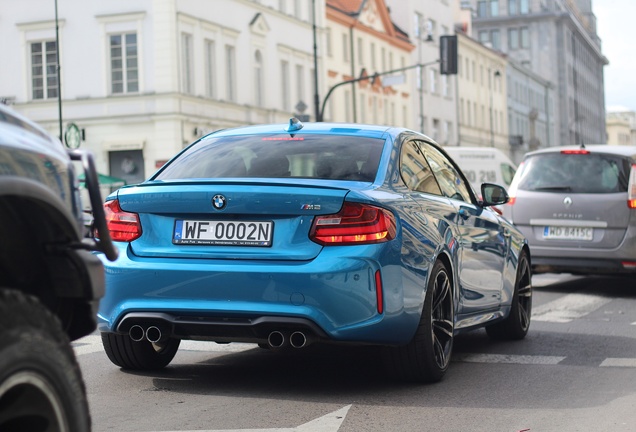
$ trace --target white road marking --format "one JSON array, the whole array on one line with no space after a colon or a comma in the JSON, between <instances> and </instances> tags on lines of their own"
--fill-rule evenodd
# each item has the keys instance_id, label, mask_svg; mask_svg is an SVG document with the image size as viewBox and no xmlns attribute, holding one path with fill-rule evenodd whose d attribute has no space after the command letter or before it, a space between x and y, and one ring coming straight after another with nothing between
<instances>
[{"instance_id":1,"label":"white road marking","mask_svg":"<svg viewBox=\"0 0 636 432\"><path fill-rule=\"evenodd\" d=\"M583 294L569 294L558 299L532 309L532 320L537 321L543 321L559 323L568 323L598 309L612 300L611 298L599 296Z\"/></svg>"},{"instance_id":2,"label":"white road marking","mask_svg":"<svg viewBox=\"0 0 636 432\"><path fill-rule=\"evenodd\" d=\"M253 429L242 429L220 430L172 431L173 432L334 432L338 431L352 405L348 405L338 410L299 426L295 428L275 428Z\"/></svg>"},{"instance_id":3,"label":"white road marking","mask_svg":"<svg viewBox=\"0 0 636 432\"><path fill-rule=\"evenodd\" d=\"M195 341L185 340L180 343L179 351L217 352L234 353L253 349L257 346L253 344L238 343L218 344L213 342ZM100 335L89 335L72 343L76 355L80 355L89 354L97 352L104 352Z\"/></svg>"},{"instance_id":4,"label":"white road marking","mask_svg":"<svg viewBox=\"0 0 636 432\"><path fill-rule=\"evenodd\" d=\"M486 354L473 354L467 353L465 354L453 354L452 360L456 361L474 363L498 363L515 364L538 365L556 365L567 357L560 356L520 355Z\"/></svg>"},{"instance_id":5,"label":"white road marking","mask_svg":"<svg viewBox=\"0 0 636 432\"><path fill-rule=\"evenodd\" d=\"M636 368L636 358L606 358L600 365L600 367L625 367Z\"/></svg>"}]
</instances>

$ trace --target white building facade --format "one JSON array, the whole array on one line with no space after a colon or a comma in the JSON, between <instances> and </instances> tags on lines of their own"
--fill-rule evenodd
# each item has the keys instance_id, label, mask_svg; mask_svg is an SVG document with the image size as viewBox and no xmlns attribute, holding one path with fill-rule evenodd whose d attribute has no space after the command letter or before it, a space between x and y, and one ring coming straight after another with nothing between
<instances>
[{"instance_id":1,"label":"white building facade","mask_svg":"<svg viewBox=\"0 0 636 432\"><path fill-rule=\"evenodd\" d=\"M416 0L386 0L392 17L398 26L408 33L415 48L410 54L409 64L424 64L428 65L409 72L412 97L413 128L430 136L442 145L458 145L457 75L440 75L440 66L434 62L440 59L440 36L454 35L454 25L455 9L454 0L436 0L432 1Z\"/></svg>"},{"instance_id":2,"label":"white building facade","mask_svg":"<svg viewBox=\"0 0 636 432\"><path fill-rule=\"evenodd\" d=\"M313 111L316 80L321 94L325 85L321 59L314 59L313 44L314 2L318 45L322 45L325 10L324 1L266 0L129 0L125 2L92 2L68 0L58 3L60 73L63 128L74 122L82 132L81 146L95 152L98 170L134 183L143 180L185 146L208 131L247 124L277 122L285 123L303 104L308 107L304 113L316 118ZM14 1L0 0L2 15L0 36L5 42L0 49L6 63L0 70L0 98L53 133L59 135L56 25L54 3L47 0ZM320 69L314 74L316 62Z\"/></svg>"}]
</instances>

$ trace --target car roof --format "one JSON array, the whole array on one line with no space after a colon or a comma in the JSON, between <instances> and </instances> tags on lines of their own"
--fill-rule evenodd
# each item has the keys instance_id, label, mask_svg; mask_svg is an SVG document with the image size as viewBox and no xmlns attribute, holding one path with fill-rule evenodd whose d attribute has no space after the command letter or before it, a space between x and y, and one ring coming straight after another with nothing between
<instances>
[{"instance_id":1,"label":"car roof","mask_svg":"<svg viewBox=\"0 0 636 432\"><path fill-rule=\"evenodd\" d=\"M216 137L242 135L265 134L282 134L286 133L295 134L319 134L352 135L382 138L388 134L394 136L408 129L379 125L351 123L306 122L305 122L300 130L291 131L287 131L289 124L273 124L246 126L239 127L220 130L207 135L209 137Z\"/></svg>"},{"instance_id":2,"label":"car roof","mask_svg":"<svg viewBox=\"0 0 636 432\"><path fill-rule=\"evenodd\" d=\"M630 158L636 160L636 146L609 145L595 144L597 145L574 146L576 145L566 146L551 147L526 153L525 157L533 156L538 154L551 153L557 153L566 150L579 150L584 149L593 152L617 155Z\"/></svg>"}]
</instances>

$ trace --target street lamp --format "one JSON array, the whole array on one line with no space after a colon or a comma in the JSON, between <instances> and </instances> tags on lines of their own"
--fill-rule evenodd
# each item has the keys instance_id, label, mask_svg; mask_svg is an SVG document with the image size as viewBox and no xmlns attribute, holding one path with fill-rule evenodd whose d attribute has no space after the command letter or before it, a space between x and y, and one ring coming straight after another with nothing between
<instances>
[{"instance_id":1,"label":"street lamp","mask_svg":"<svg viewBox=\"0 0 636 432\"><path fill-rule=\"evenodd\" d=\"M489 77L490 89L490 129L491 147L495 147L494 133L493 110L493 102L494 82L494 78L501 78L501 73L498 69L493 73L493 77Z\"/></svg>"}]
</instances>

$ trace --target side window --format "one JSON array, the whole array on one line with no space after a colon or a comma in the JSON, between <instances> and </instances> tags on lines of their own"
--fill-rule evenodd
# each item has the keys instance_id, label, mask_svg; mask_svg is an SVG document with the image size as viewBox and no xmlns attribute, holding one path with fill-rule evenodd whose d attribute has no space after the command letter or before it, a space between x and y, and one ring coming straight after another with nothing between
<instances>
[{"instance_id":1,"label":"side window","mask_svg":"<svg viewBox=\"0 0 636 432\"><path fill-rule=\"evenodd\" d=\"M471 202L469 187L463 180L449 160L440 152L435 148L427 143L421 141L420 145L423 151L425 157L435 176L444 196L457 200Z\"/></svg>"},{"instance_id":2,"label":"side window","mask_svg":"<svg viewBox=\"0 0 636 432\"><path fill-rule=\"evenodd\" d=\"M400 166L400 172L403 180L409 189L415 191L437 195L442 195L440 188L430 167L423 155L417 143L413 141L402 144Z\"/></svg>"},{"instance_id":3,"label":"side window","mask_svg":"<svg viewBox=\"0 0 636 432\"><path fill-rule=\"evenodd\" d=\"M504 182L506 186L510 186L511 183L515 173L515 169L511 166L505 163L500 166L503 179Z\"/></svg>"}]
</instances>

